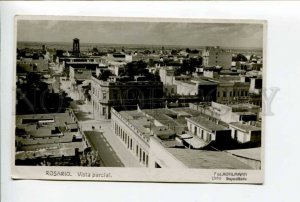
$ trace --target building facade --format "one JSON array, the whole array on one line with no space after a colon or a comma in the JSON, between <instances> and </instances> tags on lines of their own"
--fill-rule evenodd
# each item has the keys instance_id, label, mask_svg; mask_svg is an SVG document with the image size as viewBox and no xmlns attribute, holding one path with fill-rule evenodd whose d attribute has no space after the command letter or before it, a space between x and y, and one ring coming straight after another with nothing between
<instances>
[{"instance_id":1,"label":"building facade","mask_svg":"<svg viewBox=\"0 0 300 202\"><path fill-rule=\"evenodd\" d=\"M107 81L100 80L92 75L91 90L91 94L93 110L94 114L98 113L106 118L110 118L111 107L120 107L124 108L138 104L143 108L151 108L157 105L161 104L161 99L163 95L163 86L162 82L158 81L134 81L118 80L118 79Z\"/></svg>"},{"instance_id":2,"label":"building facade","mask_svg":"<svg viewBox=\"0 0 300 202\"><path fill-rule=\"evenodd\" d=\"M207 47L202 51L203 65L206 67L220 66L224 69L229 69L231 68L232 58L232 54L224 50L217 46L218 47Z\"/></svg>"}]
</instances>

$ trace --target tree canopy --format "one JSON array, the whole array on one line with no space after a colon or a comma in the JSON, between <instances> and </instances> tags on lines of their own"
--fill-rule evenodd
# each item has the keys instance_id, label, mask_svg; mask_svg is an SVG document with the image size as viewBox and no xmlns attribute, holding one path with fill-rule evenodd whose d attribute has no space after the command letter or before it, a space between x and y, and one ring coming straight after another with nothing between
<instances>
[{"instance_id":1,"label":"tree canopy","mask_svg":"<svg viewBox=\"0 0 300 202\"><path fill-rule=\"evenodd\" d=\"M124 72L123 76L128 76L132 79L136 76L141 75L139 76L144 76L149 80L159 80L159 76L152 74L148 71L147 66L148 66L146 62L139 60L141 61L137 61L131 62L126 64L125 69L125 74Z\"/></svg>"}]
</instances>

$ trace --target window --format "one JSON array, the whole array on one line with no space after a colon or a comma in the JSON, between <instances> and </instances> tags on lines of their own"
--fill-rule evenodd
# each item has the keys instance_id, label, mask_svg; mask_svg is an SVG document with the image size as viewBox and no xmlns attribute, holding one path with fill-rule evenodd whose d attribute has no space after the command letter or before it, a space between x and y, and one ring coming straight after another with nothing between
<instances>
[{"instance_id":1,"label":"window","mask_svg":"<svg viewBox=\"0 0 300 202\"><path fill-rule=\"evenodd\" d=\"M106 92L103 92L102 96L105 101L106 98Z\"/></svg>"},{"instance_id":2,"label":"window","mask_svg":"<svg viewBox=\"0 0 300 202\"><path fill-rule=\"evenodd\" d=\"M161 168L161 167L156 161L155 164L155 168Z\"/></svg>"},{"instance_id":3,"label":"window","mask_svg":"<svg viewBox=\"0 0 300 202\"><path fill-rule=\"evenodd\" d=\"M233 97L235 97L235 91L233 91Z\"/></svg>"},{"instance_id":4,"label":"window","mask_svg":"<svg viewBox=\"0 0 300 202\"><path fill-rule=\"evenodd\" d=\"M230 91L230 97L232 97L232 91Z\"/></svg>"},{"instance_id":5,"label":"window","mask_svg":"<svg viewBox=\"0 0 300 202\"><path fill-rule=\"evenodd\" d=\"M223 97L224 97L228 96L226 95L226 91L223 91Z\"/></svg>"},{"instance_id":6,"label":"window","mask_svg":"<svg viewBox=\"0 0 300 202\"><path fill-rule=\"evenodd\" d=\"M208 133L207 136L207 141L211 141L211 134Z\"/></svg>"},{"instance_id":7,"label":"window","mask_svg":"<svg viewBox=\"0 0 300 202\"><path fill-rule=\"evenodd\" d=\"M136 145L136 156L138 156L138 149L139 149L138 145Z\"/></svg>"},{"instance_id":8,"label":"window","mask_svg":"<svg viewBox=\"0 0 300 202\"><path fill-rule=\"evenodd\" d=\"M237 140L237 130L234 130L234 139Z\"/></svg>"},{"instance_id":9,"label":"window","mask_svg":"<svg viewBox=\"0 0 300 202\"><path fill-rule=\"evenodd\" d=\"M148 155L146 155L146 166L148 166Z\"/></svg>"},{"instance_id":10,"label":"window","mask_svg":"<svg viewBox=\"0 0 300 202\"><path fill-rule=\"evenodd\" d=\"M142 159L142 151L140 147L139 159L140 163Z\"/></svg>"},{"instance_id":11,"label":"window","mask_svg":"<svg viewBox=\"0 0 300 202\"><path fill-rule=\"evenodd\" d=\"M130 139L130 150L132 150L132 139Z\"/></svg>"},{"instance_id":12,"label":"window","mask_svg":"<svg viewBox=\"0 0 300 202\"><path fill-rule=\"evenodd\" d=\"M203 135L204 131L202 129L201 132L201 139L203 139L204 133Z\"/></svg>"}]
</instances>

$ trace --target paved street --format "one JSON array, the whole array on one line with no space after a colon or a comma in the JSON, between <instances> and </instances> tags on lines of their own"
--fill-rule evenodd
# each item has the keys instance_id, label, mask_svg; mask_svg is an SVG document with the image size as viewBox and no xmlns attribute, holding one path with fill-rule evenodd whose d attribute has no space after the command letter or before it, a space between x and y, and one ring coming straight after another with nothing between
<instances>
[{"instance_id":1,"label":"paved street","mask_svg":"<svg viewBox=\"0 0 300 202\"><path fill-rule=\"evenodd\" d=\"M70 81L61 81L61 88L74 100L71 104L71 108L75 109L75 114L78 119L80 127L82 131L87 131L89 140L91 144L95 149L100 148L99 155L103 162L108 162L109 165L121 164L126 167L141 167L138 161L130 152L117 136L113 134L111 126L111 120L106 119L102 116L98 115L94 115L91 104L76 100L79 97L75 94L77 93L70 88ZM94 126L94 135L89 134ZM114 156L115 155L119 158L120 164ZM102 148L103 144L107 147ZM102 151L104 155L102 160ZM112 154L110 149L114 151ZM111 158L111 160L108 159Z\"/></svg>"},{"instance_id":2,"label":"paved street","mask_svg":"<svg viewBox=\"0 0 300 202\"><path fill-rule=\"evenodd\" d=\"M101 161L104 165L100 165L102 166L109 167L124 167L124 165L119 158L115 152L107 141L105 137L100 133L102 132L90 131L86 131L84 132L92 147L99 152L100 157Z\"/></svg>"}]
</instances>

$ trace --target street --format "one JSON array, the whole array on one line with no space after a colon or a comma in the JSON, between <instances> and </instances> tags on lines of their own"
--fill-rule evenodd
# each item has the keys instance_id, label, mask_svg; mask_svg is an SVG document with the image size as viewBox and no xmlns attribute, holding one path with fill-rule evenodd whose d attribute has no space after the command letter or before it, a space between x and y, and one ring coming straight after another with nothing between
<instances>
[{"instance_id":1,"label":"street","mask_svg":"<svg viewBox=\"0 0 300 202\"><path fill-rule=\"evenodd\" d=\"M102 168L102 166L107 167L124 167L124 165L119 158L115 152L107 141L105 137L103 136L101 132L91 131L86 131L84 132L86 137L89 141L93 149L98 151L101 161L104 165L101 165Z\"/></svg>"},{"instance_id":2,"label":"street","mask_svg":"<svg viewBox=\"0 0 300 202\"><path fill-rule=\"evenodd\" d=\"M133 156L123 143L117 136L113 134L111 127L111 120L105 118L97 114L93 114L92 107L90 103L86 103L81 100L78 100L78 93L70 88L70 81L62 80L60 88L68 94L73 100L70 107L73 109L78 120L78 123L81 129L85 134L93 148L99 152L100 159L104 162L105 166L113 167L117 166L118 167L140 167L139 161Z\"/></svg>"}]
</instances>

